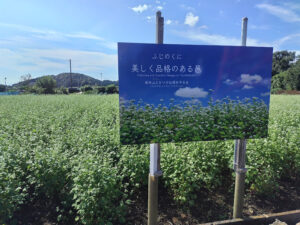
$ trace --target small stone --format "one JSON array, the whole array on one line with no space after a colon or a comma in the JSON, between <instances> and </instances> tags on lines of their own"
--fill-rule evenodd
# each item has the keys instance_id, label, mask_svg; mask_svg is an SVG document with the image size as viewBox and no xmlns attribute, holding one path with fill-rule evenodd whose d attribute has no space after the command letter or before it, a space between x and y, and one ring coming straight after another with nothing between
<instances>
[{"instance_id":1,"label":"small stone","mask_svg":"<svg viewBox=\"0 0 300 225\"><path fill-rule=\"evenodd\" d=\"M186 215L182 213L181 216L181 218L185 219L187 216Z\"/></svg>"},{"instance_id":2,"label":"small stone","mask_svg":"<svg viewBox=\"0 0 300 225\"><path fill-rule=\"evenodd\" d=\"M277 219L276 219L274 223L270 224L271 225L287 225L287 223L281 221Z\"/></svg>"},{"instance_id":3,"label":"small stone","mask_svg":"<svg viewBox=\"0 0 300 225\"><path fill-rule=\"evenodd\" d=\"M172 221L175 225L181 225L181 222L175 217L174 218L173 216Z\"/></svg>"}]
</instances>

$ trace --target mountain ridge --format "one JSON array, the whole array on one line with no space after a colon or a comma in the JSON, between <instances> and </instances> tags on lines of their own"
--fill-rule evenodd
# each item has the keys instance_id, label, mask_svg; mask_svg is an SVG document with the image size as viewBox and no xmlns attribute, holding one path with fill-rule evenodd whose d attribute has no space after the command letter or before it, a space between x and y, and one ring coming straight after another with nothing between
<instances>
[{"instance_id":1,"label":"mountain ridge","mask_svg":"<svg viewBox=\"0 0 300 225\"><path fill-rule=\"evenodd\" d=\"M59 73L61 74L53 75L46 75L28 80L19 82L12 85L12 87L33 86L37 81L39 79L46 76L51 76L56 82L57 87L67 87L65 88L72 87L79 87L87 85L92 86L96 85L97 86L107 86L112 84L117 85L118 85L118 81L104 80L101 81L90 76L84 74L78 73L71 73L72 75L72 86L71 83L71 78L70 73Z\"/></svg>"}]
</instances>

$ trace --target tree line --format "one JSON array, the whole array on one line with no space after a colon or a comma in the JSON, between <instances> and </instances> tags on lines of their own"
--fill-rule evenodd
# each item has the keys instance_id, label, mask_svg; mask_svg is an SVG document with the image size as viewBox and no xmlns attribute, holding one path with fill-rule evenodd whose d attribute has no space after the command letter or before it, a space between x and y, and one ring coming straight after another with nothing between
<instances>
[{"instance_id":1,"label":"tree line","mask_svg":"<svg viewBox=\"0 0 300 225\"><path fill-rule=\"evenodd\" d=\"M300 63L299 56L297 57L295 53L296 52L284 51L278 51L273 53L272 76L272 82L271 89L272 93L276 93L287 90L287 91L291 90L295 90L299 91L300 89Z\"/></svg>"},{"instance_id":2,"label":"tree line","mask_svg":"<svg viewBox=\"0 0 300 225\"><path fill-rule=\"evenodd\" d=\"M44 76L38 79L34 85L29 85L28 81L30 80L31 76L27 79L23 79L23 86L19 88L19 90L26 94L71 94L75 93L92 94L111 94L118 93L118 86L117 86L113 84L106 86L96 86L98 85L92 86L86 85L79 88L77 87L72 87L68 88L64 87L57 87L57 83L55 79L51 76Z\"/></svg>"}]
</instances>

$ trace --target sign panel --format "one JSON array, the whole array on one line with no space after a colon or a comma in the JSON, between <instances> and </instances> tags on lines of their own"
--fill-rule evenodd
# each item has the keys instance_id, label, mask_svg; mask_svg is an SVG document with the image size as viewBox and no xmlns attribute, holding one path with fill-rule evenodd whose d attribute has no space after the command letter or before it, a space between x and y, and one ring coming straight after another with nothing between
<instances>
[{"instance_id":1,"label":"sign panel","mask_svg":"<svg viewBox=\"0 0 300 225\"><path fill-rule=\"evenodd\" d=\"M134 144L218 140L248 138L260 138L267 137L272 61L272 55L273 49L268 47L185 45L118 43L119 84L120 108L120 140L122 144Z\"/></svg>"}]
</instances>

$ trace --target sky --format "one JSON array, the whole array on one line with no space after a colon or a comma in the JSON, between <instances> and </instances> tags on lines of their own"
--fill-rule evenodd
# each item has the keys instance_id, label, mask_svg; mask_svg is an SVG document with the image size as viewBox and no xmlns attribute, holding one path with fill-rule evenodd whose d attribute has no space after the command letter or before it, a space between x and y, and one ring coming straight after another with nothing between
<instances>
[{"instance_id":1,"label":"sky","mask_svg":"<svg viewBox=\"0 0 300 225\"><path fill-rule=\"evenodd\" d=\"M206 107L212 96L214 101L223 99L227 97L233 100L256 97L264 101L267 106L269 106L272 63L272 47L266 47L216 46L207 45L203 46L195 45L180 45L166 44L162 45L150 44L141 44L121 43L119 46L119 89L121 102L127 102L134 99L138 104L140 99L146 104L152 104L156 105L161 104L168 106L171 98L175 104L180 104L192 101L199 103Z\"/></svg>"},{"instance_id":2,"label":"sky","mask_svg":"<svg viewBox=\"0 0 300 225\"><path fill-rule=\"evenodd\" d=\"M117 42L150 43L155 43L155 14L157 10L161 11L165 21L164 32L164 44L219 45L241 45L241 22L243 17L248 17L248 27L247 46L268 46L273 47L274 51L283 50L295 51L300 55L300 1L296 0L177 0L73 0L53 0L49 1L33 0L0 0L0 83L4 84L5 76L8 84L19 82L22 75L29 74L34 78L44 75L56 74L69 71L69 59L72 59L72 72L84 73L98 79L103 79L118 80Z\"/></svg>"}]
</instances>

